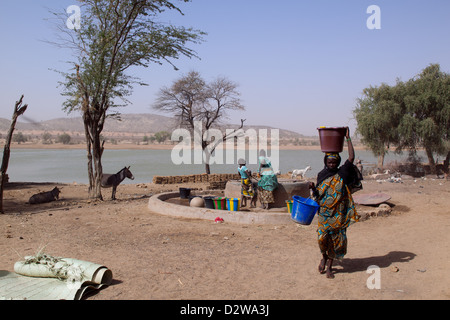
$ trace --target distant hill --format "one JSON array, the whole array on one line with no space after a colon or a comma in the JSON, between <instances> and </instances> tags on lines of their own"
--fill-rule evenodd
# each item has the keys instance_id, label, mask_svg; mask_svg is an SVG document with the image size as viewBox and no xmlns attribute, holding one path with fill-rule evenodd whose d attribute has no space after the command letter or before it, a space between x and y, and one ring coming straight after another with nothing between
<instances>
[{"instance_id":1,"label":"distant hill","mask_svg":"<svg viewBox=\"0 0 450 320\"><path fill-rule=\"evenodd\" d=\"M104 132L109 133L153 134L157 132L164 131L170 132L177 128L177 122L172 118L154 114L121 114L121 121L112 118L106 121ZM19 118L19 120L16 125L16 130L23 131L38 131L77 132L84 133L84 125L80 116L75 118L60 118L37 122L25 122ZM251 128L256 130L263 129L280 129L280 139L292 139L305 137L299 133L287 130L265 126L251 125L245 125L244 130ZM6 132L10 126L10 120L0 118L0 132ZM223 125L227 128L237 128L237 125Z\"/></svg>"},{"instance_id":2,"label":"distant hill","mask_svg":"<svg viewBox=\"0 0 450 320\"><path fill-rule=\"evenodd\" d=\"M105 132L148 133L155 133L160 131L169 130L175 126L175 122L171 118L163 116L151 114L125 114L121 116L121 120L114 119L112 118L107 120L104 130ZM19 119L16 125L16 130L29 131L52 131L75 132L84 132L84 127L81 117L76 117L74 118L59 118L37 122L24 122ZM0 118L0 131L5 131L9 129L10 121Z\"/></svg>"}]
</instances>

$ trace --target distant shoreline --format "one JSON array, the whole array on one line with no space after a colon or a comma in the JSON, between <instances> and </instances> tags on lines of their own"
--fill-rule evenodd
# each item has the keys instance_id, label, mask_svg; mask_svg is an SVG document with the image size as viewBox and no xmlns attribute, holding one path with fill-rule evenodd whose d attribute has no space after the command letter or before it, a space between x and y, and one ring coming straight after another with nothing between
<instances>
[{"instance_id":1,"label":"distant shoreline","mask_svg":"<svg viewBox=\"0 0 450 320\"><path fill-rule=\"evenodd\" d=\"M61 143L46 144L38 143L11 143L11 150L20 149L31 149L58 150L81 150L86 149L86 144L70 144L66 145ZM172 150L177 144L170 145L166 144L156 144L140 145L134 144L122 143L120 144L105 144L105 149L108 150ZM321 150L319 146L303 146L287 145L279 146L279 150ZM355 150L369 150L364 146L354 146ZM0 147L3 149L4 145L3 143ZM346 149L346 144L344 147L344 152ZM269 148L270 151L270 145Z\"/></svg>"}]
</instances>

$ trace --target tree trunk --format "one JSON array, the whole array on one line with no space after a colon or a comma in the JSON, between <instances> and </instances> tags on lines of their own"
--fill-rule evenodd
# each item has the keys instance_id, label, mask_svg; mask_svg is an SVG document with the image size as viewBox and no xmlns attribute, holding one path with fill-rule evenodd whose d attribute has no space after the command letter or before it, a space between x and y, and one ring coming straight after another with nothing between
<instances>
[{"instance_id":1,"label":"tree trunk","mask_svg":"<svg viewBox=\"0 0 450 320\"><path fill-rule=\"evenodd\" d=\"M19 101L16 102L12 120L9 131L8 131L4 148L2 163L1 167L0 186L0 213L2 214L4 213L3 206L3 193L4 187L7 181L7 171L9 163L10 153L10 146L17 119L21 115L26 111L28 105L22 106L22 101L24 96L22 95Z\"/></svg>"},{"instance_id":2,"label":"tree trunk","mask_svg":"<svg viewBox=\"0 0 450 320\"><path fill-rule=\"evenodd\" d=\"M444 159L443 167L444 173L448 174L449 172L450 156L450 150L447 154L445 161Z\"/></svg>"},{"instance_id":3,"label":"tree trunk","mask_svg":"<svg viewBox=\"0 0 450 320\"><path fill-rule=\"evenodd\" d=\"M94 199L103 200L101 189L101 181L103 173L102 170L102 164L101 159L103 151L103 145L100 138L100 132L97 125L95 121L90 119L88 115L85 114L83 118L85 127L86 142L87 150L88 166L89 188L89 198Z\"/></svg>"},{"instance_id":4,"label":"tree trunk","mask_svg":"<svg viewBox=\"0 0 450 320\"><path fill-rule=\"evenodd\" d=\"M377 168L382 169L383 169L384 165L384 161L385 155L383 154L381 155L379 155L378 158Z\"/></svg>"},{"instance_id":5,"label":"tree trunk","mask_svg":"<svg viewBox=\"0 0 450 320\"><path fill-rule=\"evenodd\" d=\"M231 137L236 138L235 134L241 129L242 129L246 120L247 119L241 119L241 124L239 128L234 130L230 133L227 135L228 134L223 134L222 138L220 140L209 143L202 138L201 144L202 146L202 152L204 156L205 162L205 171L207 175L211 174L210 164L210 158L213 153L218 145L225 142L225 141ZM206 126L206 131L210 130L211 124Z\"/></svg>"},{"instance_id":6,"label":"tree trunk","mask_svg":"<svg viewBox=\"0 0 450 320\"><path fill-rule=\"evenodd\" d=\"M211 175L210 164L210 160L211 154L209 150L208 151L208 146L206 142L204 141L202 141L202 155L205 162L205 173L209 175L210 173Z\"/></svg>"},{"instance_id":7,"label":"tree trunk","mask_svg":"<svg viewBox=\"0 0 450 320\"><path fill-rule=\"evenodd\" d=\"M209 174L207 175L211 174L210 165L209 163L205 163L205 168L206 174Z\"/></svg>"},{"instance_id":8,"label":"tree trunk","mask_svg":"<svg viewBox=\"0 0 450 320\"><path fill-rule=\"evenodd\" d=\"M96 129L94 136L94 140L92 146L93 162L95 171L94 176L93 187L91 191L91 197L96 199L103 200L101 189L101 182L103 174L102 169L102 164L101 159L103 151L103 147L100 141L100 134Z\"/></svg>"},{"instance_id":9,"label":"tree trunk","mask_svg":"<svg viewBox=\"0 0 450 320\"><path fill-rule=\"evenodd\" d=\"M425 148L429 163L431 172L431 174L436 174L437 170L436 169L436 164L433 155L432 151L428 148Z\"/></svg>"},{"instance_id":10,"label":"tree trunk","mask_svg":"<svg viewBox=\"0 0 450 320\"><path fill-rule=\"evenodd\" d=\"M86 145L87 151L87 156L88 160L87 167L88 171L89 189L89 194L91 194L91 190L94 184L93 166L92 163L92 146L91 139L89 133L88 124L87 126L86 120L84 124L85 128Z\"/></svg>"},{"instance_id":11,"label":"tree trunk","mask_svg":"<svg viewBox=\"0 0 450 320\"><path fill-rule=\"evenodd\" d=\"M205 163L205 173L209 175L210 174L211 174L210 166L209 161L210 163L211 152L213 151L209 151L208 148L208 143L202 138L201 144L202 146L202 157Z\"/></svg>"}]
</instances>

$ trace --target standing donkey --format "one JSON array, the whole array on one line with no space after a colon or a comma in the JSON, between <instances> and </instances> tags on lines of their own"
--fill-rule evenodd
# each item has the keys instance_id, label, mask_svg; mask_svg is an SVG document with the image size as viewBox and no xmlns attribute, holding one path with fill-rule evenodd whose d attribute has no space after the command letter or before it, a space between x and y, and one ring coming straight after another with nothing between
<instances>
[{"instance_id":1,"label":"standing donkey","mask_svg":"<svg viewBox=\"0 0 450 320\"><path fill-rule=\"evenodd\" d=\"M115 193L116 195L117 186L126 178L130 178L128 179L134 180L134 176L133 175L129 169L131 167L125 167L117 173L115 174L103 174L102 178L101 185L104 188L111 188L112 186L112 195L111 199L116 201Z\"/></svg>"}]
</instances>

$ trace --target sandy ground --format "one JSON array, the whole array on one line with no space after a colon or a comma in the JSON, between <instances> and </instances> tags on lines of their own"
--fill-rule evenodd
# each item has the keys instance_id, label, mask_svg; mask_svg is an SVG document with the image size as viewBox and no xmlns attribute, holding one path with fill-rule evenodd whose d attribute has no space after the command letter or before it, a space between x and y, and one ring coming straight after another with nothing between
<instances>
[{"instance_id":1,"label":"sandy ground","mask_svg":"<svg viewBox=\"0 0 450 320\"><path fill-rule=\"evenodd\" d=\"M335 267L335 279L328 279L316 270L321 257L317 244L316 225L302 226L293 222L287 225L244 225L168 217L154 213L147 208L148 197L155 193L178 189L179 185L165 186L149 184L119 186L116 201L107 200L100 202L87 200L87 185L63 185L60 200L52 203L33 206L26 203L32 194L52 189L55 184L11 184L5 192L5 214L0 216L0 270L13 271L13 264L24 256L35 254L41 247L45 253L55 256L76 258L105 265L112 270L114 278L112 285L89 297L90 300L148 300L212 299L225 300L349 299L450 299L450 278L447 273L450 263L450 182L442 179L420 179L394 183L365 180L363 193L384 192L391 195L392 214L386 217L373 217L350 227L348 231L349 244L347 257ZM372 280L376 273L367 273L368 266L379 266L379 289L369 289L367 284L376 284ZM109 191L104 192L105 199L110 197Z\"/></svg>"}]
</instances>

